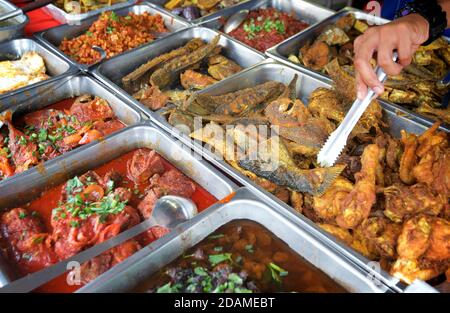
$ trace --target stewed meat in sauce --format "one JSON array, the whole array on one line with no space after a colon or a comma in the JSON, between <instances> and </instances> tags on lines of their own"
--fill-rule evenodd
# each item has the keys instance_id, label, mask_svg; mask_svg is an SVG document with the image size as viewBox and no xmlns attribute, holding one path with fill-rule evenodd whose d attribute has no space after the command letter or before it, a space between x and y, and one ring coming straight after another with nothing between
<instances>
[{"instance_id":1,"label":"stewed meat in sauce","mask_svg":"<svg viewBox=\"0 0 450 313\"><path fill-rule=\"evenodd\" d=\"M190 249L183 255L154 275L142 282L134 291L143 292L186 292L190 293L203 292L232 292L239 293L262 292L347 292L343 288L322 272L306 261L264 227L255 222L247 220L237 220L224 225L196 246Z\"/></svg>"},{"instance_id":2,"label":"stewed meat in sauce","mask_svg":"<svg viewBox=\"0 0 450 313\"><path fill-rule=\"evenodd\" d=\"M157 199L165 195L177 195L193 199L200 211L216 201L215 198L173 166L153 150L142 148L130 152L96 169L70 179L63 184L44 191L40 197L20 207L13 208L0 215L0 232L5 254L21 275L33 273L67 258L71 257L88 248L105 241L149 218ZM144 246L166 234L170 230L157 226L130 240L113 248L81 265L81 283L85 284L133 254Z\"/></svg>"},{"instance_id":3,"label":"stewed meat in sauce","mask_svg":"<svg viewBox=\"0 0 450 313\"><path fill-rule=\"evenodd\" d=\"M79 146L87 144L120 129L126 126L116 117L107 101L99 97L88 95L83 95L73 99L65 100L40 110L29 113L14 120L7 118L4 125L0 130L0 181L16 174L27 170L41 162L52 159Z\"/></svg>"}]
</instances>

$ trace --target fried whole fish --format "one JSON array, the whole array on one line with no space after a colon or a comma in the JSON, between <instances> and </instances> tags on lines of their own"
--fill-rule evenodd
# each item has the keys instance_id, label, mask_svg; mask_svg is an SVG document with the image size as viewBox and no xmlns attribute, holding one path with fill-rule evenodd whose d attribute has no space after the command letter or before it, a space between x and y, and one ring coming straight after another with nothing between
<instances>
[{"instance_id":1,"label":"fried whole fish","mask_svg":"<svg viewBox=\"0 0 450 313\"><path fill-rule=\"evenodd\" d=\"M162 89L168 86L179 77L179 75L182 71L199 62L210 54L214 51L220 39L220 35L217 35L211 42L205 45L200 47L194 51L188 54L177 57L167 62L160 68L153 72L150 77L150 81L151 85L155 85Z\"/></svg>"},{"instance_id":2,"label":"fried whole fish","mask_svg":"<svg viewBox=\"0 0 450 313\"><path fill-rule=\"evenodd\" d=\"M211 114L220 114L234 116L243 116L248 113L253 111L255 113L254 109L259 105L263 103L267 103L281 94L285 87L282 83L274 81L269 81L254 87L242 89L237 91L217 96L195 93L187 100L183 106L183 110L194 113L199 112L207 112L205 113L197 113L202 115Z\"/></svg>"},{"instance_id":3,"label":"fried whole fish","mask_svg":"<svg viewBox=\"0 0 450 313\"><path fill-rule=\"evenodd\" d=\"M288 152L285 146L281 141L270 138L264 143L265 148L260 145L258 149L258 158L254 159L246 158L238 160L238 164L245 169L251 171L257 175L277 184L281 186L286 186L298 192L306 192L315 195L323 194L336 178L343 170L346 166L340 165L328 168L319 168L308 170L303 170L297 167Z\"/></svg>"},{"instance_id":4,"label":"fried whole fish","mask_svg":"<svg viewBox=\"0 0 450 313\"><path fill-rule=\"evenodd\" d=\"M185 45L179 48L170 51L170 52L162 54L154 58L140 66L124 77L122 79L122 83L125 90L130 93L134 93L148 83L148 79L155 69L163 64L168 61L180 56L188 54L205 45L201 39L196 38L191 40Z\"/></svg>"}]
</instances>

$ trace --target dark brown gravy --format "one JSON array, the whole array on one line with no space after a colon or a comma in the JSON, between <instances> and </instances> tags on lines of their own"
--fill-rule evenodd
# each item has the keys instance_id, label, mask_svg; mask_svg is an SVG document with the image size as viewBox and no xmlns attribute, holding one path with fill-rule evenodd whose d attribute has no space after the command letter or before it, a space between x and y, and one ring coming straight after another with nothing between
<instances>
[{"instance_id":1,"label":"dark brown gravy","mask_svg":"<svg viewBox=\"0 0 450 313\"><path fill-rule=\"evenodd\" d=\"M164 268L141 283L133 292L146 292L157 289L171 281L165 270L171 268L194 268L200 266L211 271L213 268L208 259L208 255L231 253L233 261L233 272L239 273L244 269L249 275L249 279L253 281L260 292L312 292L316 293L329 292L348 292L322 272L300 256L286 244L261 225L255 222L247 220L237 220L224 225L208 237ZM278 276L279 282L274 279L269 268L269 263L273 263L289 273ZM191 256L199 249L203 251L204 259L199 259Z\"/></svg>"}]
</instances>

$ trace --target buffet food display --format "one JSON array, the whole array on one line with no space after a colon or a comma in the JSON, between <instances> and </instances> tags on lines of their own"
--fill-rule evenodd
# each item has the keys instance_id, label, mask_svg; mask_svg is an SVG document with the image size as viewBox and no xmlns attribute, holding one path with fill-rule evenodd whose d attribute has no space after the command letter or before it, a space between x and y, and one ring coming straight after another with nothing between
<instances>
[{"instance_id":1,"label":"buffet food display","mask_svg":"<svg viewBox=\"0 0 450 313\"><path fill-rule=\"evenodd\" d=\"M48 291L205 292L405 292L420 279L429 290L445 291L450 281L450 165L448 87L438 84L449 69L448 42L442 38L416 52L413 63L399 75L388 79L381 101L373 100L350 134L346 147L333 167L319 167L316 156L330 134L341 124L355 97L352 41L369 27L360 13L344 11L335 14L305 1L279 4L268 0L234 1L174 1L152 2L111 10L106 7L126 1L83 2L82 12L91 14L78 25L64 25L36 34L39 44L25 38L1 44L7 53L0 61L0 256L9 266L0 265L0 291ZM152 225L81 264L80 281L74 286L66 285L63 271L44 282L38 275L80 255L154 218L153 213L159 199L168 194L194 203L200 213L175 228ZM236 29L225 35L213 14L223 12L224 20L244 8L250 13ZM200 25L183 21L210 17L214 18ZM379 274L380 284L374 286L368 277ZM56 4L70 12L67 0ZM376 274L370 266L376 262L380 268ZM270 55L285 65L264 56Z\"/></svg>"},{"instance_id":2,"label":"buffet food display","mask_svg":"<svg viewBox=\"0 0 450 313\"><path fill-rule=\"evenodd\" d=\"M268 8L266 9L259 9L251 11L244 22L236 29L229 33L229 35L259 51L264 52L269 48L298 33L309 26L307 23L300 21L291 14L280 11L274 8Z\"/></svg>"},{"instance_id":3,"label":"buffet food display","mask_svg":"<svg viewBox=\"0 0 450 313\"><path fill-rule=\"evenodd\" d=\"M15 118L14 123L10 116L6 121L7 126L0 128L0 146L1 150L0 165L0 180L4 179L25 171L41 162L49 160L82 145L88 144L126 126L115 115L113 110L105 100L91 95L83 95L73 99L67 99L49 106L49 108L40 110Z\"/></svg>"},{"instance_id":4,"label":"buffet food display","mask_svg":"<svg viewBox=\"0 0 450 313\"><path fill-rule=\"evenodd\" d=\"M441 37L429 45L420 47L413 56L412 63L403 69L400 75L388 77L385 86L385 90L380 99L397 104L412 111L417 112L434 120L450 123L450 114L445 96L450 90L448 86L440 82L450 69L449 51L450 47L447 40ZM353 41L373 25L388 22L381 19L374 21L367 15L349 10L343 12L334 18L314 27L307 35L294 37L290 40L272 49L269 53L281 58L286 62L292 62L321 75L330 76L328 66L335 58L348 74L354 75L353 60ZM376 66L376 59L372 58L372 64Z\"/></svg>"}]
</instances>

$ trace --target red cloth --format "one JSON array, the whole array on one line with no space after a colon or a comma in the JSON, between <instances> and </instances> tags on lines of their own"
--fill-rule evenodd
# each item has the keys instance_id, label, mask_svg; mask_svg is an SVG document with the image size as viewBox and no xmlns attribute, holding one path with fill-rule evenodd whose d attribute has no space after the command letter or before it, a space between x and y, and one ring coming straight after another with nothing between
<instances>
[{"instance_id":1,"label":"red cloth","mask_svg":"<svg viewBox=\"0 0 450 313\"><path fill-rule=\"evenodd\" d=\"M61 23L57 21L54 19L41 8L27 13L28 16L30 20L29 24L25 27L25 32L27 36L31 36L33 33L50 28L60 25ZM19 4L18 6L23 6ZM26 4L25 2L23 5Z\"/></svg>"}]
</instances>

